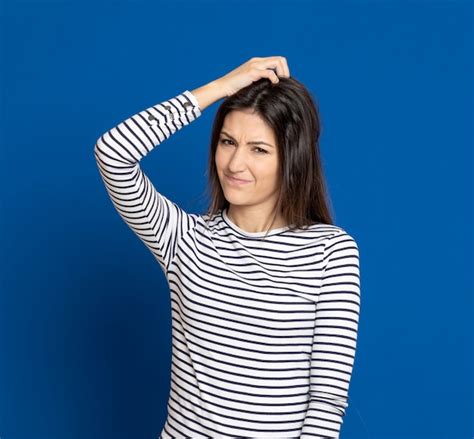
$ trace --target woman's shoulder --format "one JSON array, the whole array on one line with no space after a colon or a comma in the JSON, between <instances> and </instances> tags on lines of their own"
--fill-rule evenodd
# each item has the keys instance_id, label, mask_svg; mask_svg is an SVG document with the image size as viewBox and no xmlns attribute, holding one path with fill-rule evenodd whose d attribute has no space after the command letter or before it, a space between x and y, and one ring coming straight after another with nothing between
<instances>
[{"instance_id":1,"label":"woman's shoulder","mask_svg":"<svg viewBox=\"0 0 474 439\"><path fill-rule=\"evenodd\" d=\"M211 229L211 230L218 226L221 222L221 215L220 210L215 213L211 214L208 210L204 213L202 213L196 214L196 217L199 224L203 227L207 229Z\"/></svg>"},{"instance_id":2,"label":"woman's shoulder","mask_svg":"<svg viewBox=\"0 0 474 439\"><path fill-rule=\"evenodd\" d=\"M341 226L335 224L319 223L314 223L309 225L303 226L294 230L300 233L308 231L313 232L327 236L333 236L345 234L348 235L350 234Z\"/></svg>"},{"instance_id":3,"label":"woman's shoulder","mask_svg":"<svg viewBox=\"0 0 474 439\"><path fill-rule=\"evenodd\" d=\"M337 224L315 223L303 229L299 229L294 232L297 236L304 238L309 238L316 243L328 246L332 245L333 243L342 242L358 247L357 242L351 231Z\"/></svg>"}]
</instances>

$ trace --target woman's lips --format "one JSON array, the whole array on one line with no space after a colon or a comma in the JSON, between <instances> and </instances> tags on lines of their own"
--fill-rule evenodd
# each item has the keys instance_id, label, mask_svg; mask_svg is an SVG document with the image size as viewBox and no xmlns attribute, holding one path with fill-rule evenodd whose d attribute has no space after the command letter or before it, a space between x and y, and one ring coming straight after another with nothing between
<instances>
[{"instance_id":1,"label":"woman's lips","mask_svg":"<svg viewBox=\"0 0 474 439\"><path fill-rule=\"evenodd\" d=\"M231 183L235 185L243 185L249 183L251 182L247 180L238 179L233 177L226 175L226 179Z\"/></svg>"}]
</instances>

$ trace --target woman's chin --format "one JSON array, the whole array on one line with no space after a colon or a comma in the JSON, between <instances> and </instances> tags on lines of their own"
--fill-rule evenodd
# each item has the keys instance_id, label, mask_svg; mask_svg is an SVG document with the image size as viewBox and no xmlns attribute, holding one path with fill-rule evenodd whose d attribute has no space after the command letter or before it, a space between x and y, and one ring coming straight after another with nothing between
<instances>
[{"instance_id":1,"label":"woman's chin","mask_svg":"<svg viewBox=\"0 0 474 439\"><path fill-rule=\"evenodd\" d=\"M232 191L224 191L224 194L227 201L231 204L237 205L246 203L248 197L240 196L234 192Z\"/></svg>"}]
</instances>

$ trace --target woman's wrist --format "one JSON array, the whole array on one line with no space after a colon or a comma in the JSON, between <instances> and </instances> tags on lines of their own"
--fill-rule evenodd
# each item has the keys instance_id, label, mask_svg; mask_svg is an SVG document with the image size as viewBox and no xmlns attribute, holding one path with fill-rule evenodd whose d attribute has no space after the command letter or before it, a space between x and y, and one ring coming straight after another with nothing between
<instances>
[{"instance_id":1,"label":"woman's wrist","mask_svg":"<svg viewBox=\"0 0 474 439\"><path fill-rule=\"evenodd\" d=\"M217 79L210 82L202 86L190 91L195 97L199 104L200 110L203 111L207 107L217 101L227 96L227 93L221 82Z\"/></svg>"}]
</instances>

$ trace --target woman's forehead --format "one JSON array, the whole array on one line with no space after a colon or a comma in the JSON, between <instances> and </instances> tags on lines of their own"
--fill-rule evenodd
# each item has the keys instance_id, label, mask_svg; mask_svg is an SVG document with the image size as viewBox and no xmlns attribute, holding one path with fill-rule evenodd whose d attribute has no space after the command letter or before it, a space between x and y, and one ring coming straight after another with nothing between
<instances>
[{"instance_id":1,"label":"woman's forehead","mask_svg":"<svg viewBox=\"0 0 474 439\"><path fill-rule=\"evenodd\" d=\"M273 130L264 120L261 116L256 113L245 112L238 110L234 110L226 115L221 130L232 136L237 137L243 136L247 137L252 136L269 138L273 138L274 135Z\"/></svg>"}]
</instances>

